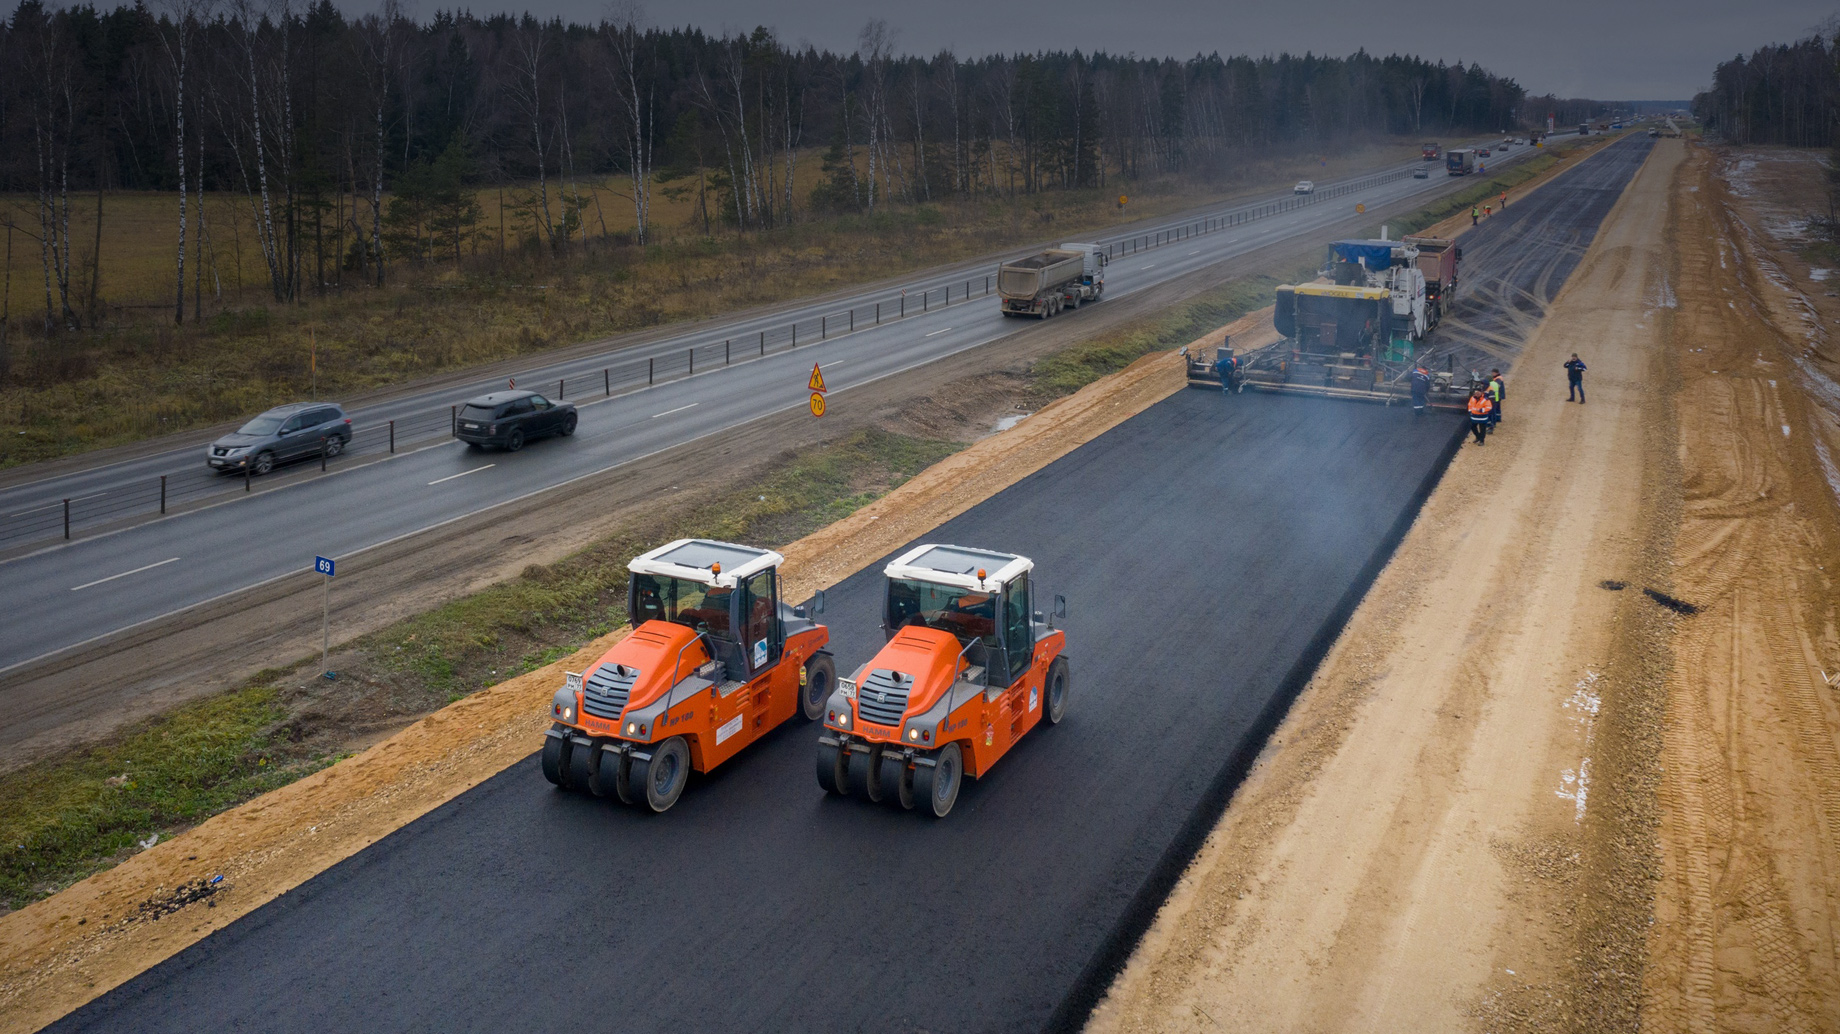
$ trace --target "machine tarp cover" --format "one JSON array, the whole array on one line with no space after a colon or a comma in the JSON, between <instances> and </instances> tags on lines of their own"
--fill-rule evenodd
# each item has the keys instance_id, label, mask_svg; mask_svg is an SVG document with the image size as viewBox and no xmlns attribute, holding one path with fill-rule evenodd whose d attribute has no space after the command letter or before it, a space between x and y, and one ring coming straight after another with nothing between
<instances>
[{"instance_id":1,"label":"machine tarp cover","mask_svg":"<svg viewBox=\"0 0 1840 1034\"><path fill-rule=\"evenodd\" d=\"M1391 266L1394 249L1399 246L1398 242L1369 240L1341 240L1332 243L1329 248L1339 261L1353 263L1364 260L1367 268L1371 270L1383 270Z\"/></svg>"}]
</instances>

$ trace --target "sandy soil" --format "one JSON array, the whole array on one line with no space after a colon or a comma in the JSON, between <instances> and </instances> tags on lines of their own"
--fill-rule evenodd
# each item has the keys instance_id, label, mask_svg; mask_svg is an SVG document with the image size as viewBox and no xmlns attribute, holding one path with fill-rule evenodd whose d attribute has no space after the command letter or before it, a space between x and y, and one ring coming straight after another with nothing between
<instances>
[{"instance_id":1,"label":"sandy soil","mask_svg":"<svg viewBox=\"0 0 1840 1034\"><path fill-rule=\"evenodd\" d=\"M1676 633L1661 777L1661 871L1646 988L1645 1027L1683 1031L1840 1031L1840 714L1835 691L1840 687L1840 428L1840 358L1830 332L1840 319L1840 303L1818 256L1804 257L1807 212L1824 210L1824 165L1811 152L1726 152L1697 148L1682 178L1675 229L1680 448L1684 495L1675 559L1678 593L1702 609Z\"/></svg>"},{"instance_id":2,"label":"sandy soil","mask_svg":"<svg viewBox=\"0 0 1840 1034\"><path fill-rule=\"evenodd\" d=\"M1673 527L1665 490L1674 478L1668 408L1647 389L1666 375L1667 322L1643 306L1667 284L1669 188L1685 147L1665 142L1638 175L1516 366L1503 426L1485 447L1466 445L1090 1024L1095 1031L1627 1029L1635 1019L1647 914L1654 798L1639 781L1658 748L1654 707L1669 623L1682 620L1641 591L1674 593L1664 552ZM1566 403L1561 362L1576 350L1590 363L1588 406Z\"/></svg>"}]
</instances>

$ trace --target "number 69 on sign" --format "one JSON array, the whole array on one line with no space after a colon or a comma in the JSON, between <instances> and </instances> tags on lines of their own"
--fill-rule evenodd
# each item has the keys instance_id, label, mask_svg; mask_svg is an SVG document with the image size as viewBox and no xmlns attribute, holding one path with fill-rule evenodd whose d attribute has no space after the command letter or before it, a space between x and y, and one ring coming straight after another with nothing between
<instances>
[{"instance_id":1,"label":"number 69 on sign","mask_svg":"<svg viewBox=\"0 0 1840 1034\"><path fill-rule=\"evenodd\" d=\"M321 556L315 556L314 572L322 574L329 578L335 576L335 563L333 559Z\"/></svg>"}]
</instances>

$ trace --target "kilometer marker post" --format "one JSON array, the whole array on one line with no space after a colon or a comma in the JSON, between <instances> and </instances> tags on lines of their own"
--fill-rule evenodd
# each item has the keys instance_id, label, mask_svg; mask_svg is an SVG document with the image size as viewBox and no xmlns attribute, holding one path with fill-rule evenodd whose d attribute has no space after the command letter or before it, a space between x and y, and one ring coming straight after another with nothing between
<instances>
[{"instance_id":1,"label":"kilometer marker post","mask_svg":"<svg viewBox=\"0 0 1840 1034\"><path fill-rule=\"evenodd\" d=\"M322 677L331 680L336 680L336 673L328 668L329 644L329 592L330 584L335 572L335 564L334 559L316 555L314 569L325 577L322 600Z\"/></svg>"}]
</instances>

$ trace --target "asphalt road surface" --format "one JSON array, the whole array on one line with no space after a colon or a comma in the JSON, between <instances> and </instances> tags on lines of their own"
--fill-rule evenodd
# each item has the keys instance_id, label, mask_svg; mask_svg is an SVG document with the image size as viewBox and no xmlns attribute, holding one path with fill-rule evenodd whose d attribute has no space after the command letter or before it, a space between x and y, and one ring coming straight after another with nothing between
<instances>
[{"instance_id":1,"label":"asphalt road surface","mask_svg":"<svg viewBox=\"0 0 1840 1034\"><path fill-rule=\"evenodd\" d=\"M805 404L807 375L813 362L822 364L833 405L847 404L848 389L981 345L1034 324L1001 317L994 298L980 297L902 320L583 406L576 436L534 443L518 454L469 452L454 441L380 461L293 480L282 487L245 496L227 479L221 503L0 562L13 610L0 628L0 675L68 648L309 568L315 555L341 557L608 470L678 444L713 434L734 433L752 419ZM1466 185L1434 170L1427 180L1405 178L1363 192L1119 258L1107 270L1107 298L1123 296L1279 241L1320 234L1322 228L1345 219L1357 199L1370 208L1431 197ZM161 463L201 464L201 450L189 449L179 459L154 457L0 490L0 515L97 492L124 479L157 477ZM687 342L744 338L754 324L700 330L625 352L682 351ZM849 304L836 301L760 319L777 326ZM393 401L390 411L423 411L430 398ZM524 376L527 386L568 371L554 367ZM1506 164L1535 152L1524 146L1495 161ZM358 411L357 424L384 419L388 413ZM440 403L466 398L470 390L448 389ZM577 361L597 371L604 357ZM942 274L933 284L960 280Z\"/></svg>"},{"instance_id":2,"label":"asphalt road surface","mask_svg":"<svg viewBox=\"0 0 1840 1034\"><path fill-rule=\"evenodd\" d=\"M659 817L551 788L531 758L96 1002L53 1029L74 1031L331 1030L1009 1031L1040 1028L1092 981L1089 966L1119 953L1162 895L1143 891L1193 850L1197 802L1221 799L1222 769L1242 767L1355 602L1462 429L1448 414L1416 421L1404 410L1311 399L1186 391L928 535L1033 556L1041 591L1067 594L1074 689L1066 722L1034 733L982 780L968 784L947 820L824 795L814 782L815 726L792 723L710 777L695 779L674 811ZM877 649L880 564L829 591L832 649L847 672Z\"/></svg>"},{"instance_id":3,"label":"asphalt road surface","mask_svg":"<svg viewBox=\"0 0 1840 1034\"><path fill-rule=\"evenodd\" d=\"M800 722L782 728L710 777L696 777L675 810L661 817L549 787L532 757L73 1014L51 1028L58 1031L363 1030L994 1031L1077 1028L1213 822L1234 786L1383 563L1463 434L1460 418L1303 397L1184 391L926 536L1031 555L1042 592L1066 594L1074 687L1065 724L1036 731L982 780L968 783L947 820L822 795L813 778L816 729ZM829 620L840 669L850 671L878 647L879 563L829 591ZM1593 205L1571 206L1588 240Z\"/></svg>"}]
</instances>

